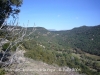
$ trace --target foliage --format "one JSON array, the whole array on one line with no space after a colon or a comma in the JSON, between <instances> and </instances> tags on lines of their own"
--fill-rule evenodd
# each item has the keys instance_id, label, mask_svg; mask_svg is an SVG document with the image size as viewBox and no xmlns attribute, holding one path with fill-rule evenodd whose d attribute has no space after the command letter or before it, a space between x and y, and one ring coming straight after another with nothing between
<instances>
[{"instance_id":1,"label":"foliage","mask_svg":"<svg viewBox=\"0 0 100 75\"><path fill-rule=\"evenodd\" d=\"M5 43L4 45L3 43L2 50L4 51L8 48L10 43Z\"/></svg>"},{"instance_id":2,"label":"foliage","mask_svg":"<svg viewBox=\"0 0 100 75\"><path fill-rule=\"evenodd\" d=\"M58 40L64 47L64 45L68 46L68 45L73 48L75 48L73 49L77 48L88 53L96 55L100 55L100 47L99 49L100 42L100 38L99 40L100 36L100 25L92 27L83 26L78 28L71 29L73 30L66 31L62 31L54 32L58 34L59 32L60 37L57 37L61 40L60 41Z\"/></svg>"},{"instance_id":3,"label":"foliage","mask_svg":"<svg viewBox=\"0 0 100 75\"><path fill-rule=\"evenodd\" d=\"M4 70L0 68L0 75L5 75L5 71Z\"/></svg>"},{"instance_id":4,"label":"foliage","mask_svg":"<svg viewBox=\"0 0 100 75\"><path fill-rule=\"evenodd\" d=\"M29 57L29 58L32 58L36 60L42 60L43 62L47 62L48 64L54 63L55 60L54 56L55 57L51 51L48 51L44 49L43 48L35 44L28 43L25 45L24 46L26 49L31 49L31 50L29 50L25 53L25 56ZM29 45L33 45L31 48L30 47L28 47ZM28 45L28 44L30 44ZM32 48L32 47L34 47Z\"/></svg>"},{"instance_id":5,"label":"foliage","mask_svg":"<svg viewBox=\"0 0 100 75\"><path fill-rule=\"evenodd\" d=\"M80 68L81 70L80 74L81 73L86 73L88 75L94 75L94 74L98 75L100 74L99 70L100 72L99 64L97 62L99 61L99 57L95 55L98 55L100 54L99 45L100 39L99 41L100 35L100 26L98 25L99 26L90 27L84 26L77 28L71 29L73 30L63 31L49 31L43 28L36 28L36 31L30 37L31 40L29 41L24 42L23 46L27 49L27 53L26 51L25 56L31 57L32 58L36 60L41 60L47 63L52 64L54 63L60 66L69 66L71 68ZM46 47L45 48L41 47L41 45ZM86 52L90 53L88 56ZM96 56L93 55L91 54L96 54L94 55ZM31 29L30 27L29 29ZM74 52L74 56L73 54ZM95 61L96 63L94 63ZM79 56L76 56L77 55ZM51 60L48 60L49 59ZM52 63L49 63L50 62Z\"/></svg>"},{"instance_id":6,"label":"foliage","mask_svg":"<svg viewBox=\"0 0 100 75\"><path fill-rule=\"evenodd\" d=\"M6 34L6 32L2 30L0 30L0 37L4 37Z\"/></svg>"},{"instance_id":7,"label":"foliage","mask_svg":"<svg viewBox=\"0 0 100 75\"><path fill-rule=\"evenodd\" d=\"M2 25L6 18L8 18L11 14L14 18L15 17L14 14L18 14L20 11L18 7L20 7L22 3L22 0L0 0L0 27Z\"/></svg>"},{"instance_id":8,"label":"foliage","mask_svg":"<svg viewBox=\"0 0 100 75\"><path fill-rule=\"evenodd\" d=\"M3 51L6 51L6 49L9 49L7 51L16 51L17 48L18 46L21 43L15 44L15 45L9 46L10 45L10 43L6 43L2 45L2 49ZM9 47L9 48L8 48Z\"/></svg>"}]
</instances>

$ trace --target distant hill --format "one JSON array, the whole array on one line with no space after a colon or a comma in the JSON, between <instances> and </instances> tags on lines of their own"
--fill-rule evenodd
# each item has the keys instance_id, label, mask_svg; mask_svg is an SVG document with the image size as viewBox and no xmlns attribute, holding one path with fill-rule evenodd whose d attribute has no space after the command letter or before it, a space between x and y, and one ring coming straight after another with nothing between
<instances>
[{"instance_id":1,"label":"distant hill","mask_svg":"<svg viewBox=\"0 0 100 75\"><path fill-rule=\"evenodd\" d=\"M24 37L25 39L23 40L21 46L22 44L23 50L24 48L26 52L24 54L25 56L30 58L36 60L42 61L51 65L57 66L56 65L63 67L65 67L67 66L73 69L73 68L77 68L81 70L79 73L85 73L87 75L100 75L100 25L96 25L98 26L83 26L71 29L71 30L52 31L51 31L42 27L29 27L28 26L26 34L28 35L33 29L33 33L29 36ZM2 39L6 34L2 29L0 32L1 33L0 36ZM22 27L17 27L18 33ZM7 39L10 41L11 39L8 37ZM5 45L4 48L6 45L5 43Z\"/></svg>"},{"instance_id":2,"label":"distant hill","mask_svg":"<svg viewBox=\"0 0 100 75\"><path fill-rule=\"evenodd\" d=\"M61 33L61 36L67 39L64 41L69 42L70 45L72 45L77 48L81 49L81 50L92 54L99 55L100 57L100 46L99 48L100 42L100 38L99 40L100 36L100 25L96 26L89 27L85 26L84 26L77 28L75 28L67 32L68 31L63 32L64 34Z\"/></svg>"},{"instance_id":3,"label":"distant hill","mask_svg":"<svg viewBox=\"0 0 100 75\"><path fill-rule=\"evenodd\" d=\"M97 74L95 75L100 75L100 25L96 26L83 26L75 28L74 28L71 30L54 31L50 31L42 27L38 27L34 28L35 30L31 36L30 34L30 40L23 43L25 48L28 49L24 56L26 56L33 59L38 60L42 60L44 62L51 64L56 64L60 66L69 66L71 68L80 68L81 70L80 74L81 73L86 73L88 75L92 75ZM28 27L28 33L32 30L31 26L29 29ZM29 38L28 36L27 38Z\"/></svg>"},{"instance_id":4,"label":"distant hill","mask_svg":"<svg viewBox=\"0 0 100 75\"><path fill-rule=\"evenodd\" d=\"M48 29L48 31L56 31L58 30L52 29Z\"/></svg>"},{"instance_id":5,"label":"distant hill","mask_svg":"<svg viewBox=\"0 0 100 75\"><path fill-rule=\"evenodd\" d=\"M81 50L92 54L99 55L100 55L100 46L99 48L100 42L100 38L99 40L100 36L100 25L96 26L88 26L90 27L86 26L83 26L75 28L74 28L71 30L56 31L51 30L53 31L51 31L46 29L42 27L37 27L35 28L36 30L33 34L32 36L36 37L37 35L38 39L34 38L38 41L40 41L40 42L44 40L45 43L47 44L48 41L50 41L56 44L62 46L60 47L65 47L65 49L68 45L69 46L75 49L77 48ZM28 28L29 30L31 29L29 28Z\"/></svg>"}]
</instances>

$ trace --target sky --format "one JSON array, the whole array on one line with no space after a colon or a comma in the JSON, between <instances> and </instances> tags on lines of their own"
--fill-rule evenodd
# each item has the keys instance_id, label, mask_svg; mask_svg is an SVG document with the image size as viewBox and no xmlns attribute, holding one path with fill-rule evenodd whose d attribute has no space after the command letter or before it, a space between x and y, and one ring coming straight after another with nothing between
<instances>
[{"instance_id":1,"label":"sky","mask_svg":"<svg viewBox=\"0 0 100 75\"><path fill-rule=\"evenodd\" d=\"M33 27L35 22L35 26L38 27L43 27L47 29L63 30L67 30L71 29L75 27L79 27L84 25L88 26L92 26L99 25L100 23L100 0L23 0L23 3L21 7L20 6L21 12L19 14L19 19L20 25L27 24L29 20L28 28L29 27Z\"/></svg>"}]
</instances>

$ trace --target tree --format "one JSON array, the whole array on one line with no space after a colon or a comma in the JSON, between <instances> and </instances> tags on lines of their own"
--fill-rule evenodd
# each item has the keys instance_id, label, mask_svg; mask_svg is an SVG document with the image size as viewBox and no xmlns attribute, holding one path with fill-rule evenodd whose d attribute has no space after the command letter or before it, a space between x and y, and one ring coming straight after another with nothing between
<instances>
[{"instance_id":1,"label":"tree","mask_svg":"<svg viewBox=\"0 0 100 75\"><path fill-rule=\"evenodd\" d=\"M21 10L17 7L20 7L22 4L23 0L0 0L0 27L1 27L7 17L8 18L11 14L11 16L16 17L14 15L19 13L20 11Z\"/></svg>"}]
</instances>

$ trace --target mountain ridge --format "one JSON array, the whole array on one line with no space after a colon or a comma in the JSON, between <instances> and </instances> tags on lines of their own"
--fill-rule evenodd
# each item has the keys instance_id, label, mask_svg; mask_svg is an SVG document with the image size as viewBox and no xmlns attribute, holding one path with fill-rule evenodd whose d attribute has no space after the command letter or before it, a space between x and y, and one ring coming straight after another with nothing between
<instances>
[{"instance_id":1,"label":"mountain ridge","mask_svg":"<svg viewBox=\"0 0 100 75\"><path fill-rule=\"evenodd\" d=\"M46 62L47 64L51 64L51 65L55 64L59 66L67 66L71 68L77 68L81 69L81 72L78 73L85 73L87 75L95 75L93 74L99 75L100 73L100 58L99 53L100 55L99 48L100 50L99 44L100 46L100 39L99 41L100 35L100 26L86 27L88 26L82 26L82 27L71 29L73 30L57 31L49 31L46 29L42 27L36 27L31 35L27 37L27 39L23 41L23 47L25 48L26 52L24 55L29 58L31 58L35 60ZM27 28L27 35L33 28L31 27L29 28Z\"/></svg>"},{"instance_id":2,"label":"mountain ridge","mask_svg":"<svg viewBox=\"0 0 100 75\"><path fill-rule=\"evenodd\" d=\"M55 31L50 31L42 27L38 27L34 28L37 30L33 33L33 35L37 35L39 39L39 35L41 37L45 36L43 39L46 40L44 38L47 38L48 41L48 38L53 40L54 39L58 40L58 39L65 42L63 44L65 43L67 45L73 45L73 47L77 46L75 47L78 48L82 50L83 51L97 55L100 55L100 52L98 45L99 47L100 30L99 32L100 28L100 25L96 25L98 26L88 26L90 27L86 26L83 26L75 28L71 29L73 30L69 30ZM93 42L94 43L98 46L93 47L92 46L93 46ZM92 47L93 50L92 51L88 50L90 48ZM86 46L85 51L82 46ZM99 52L97 52L95 51L99 51Z\"/></svg>"}]
</instances>

